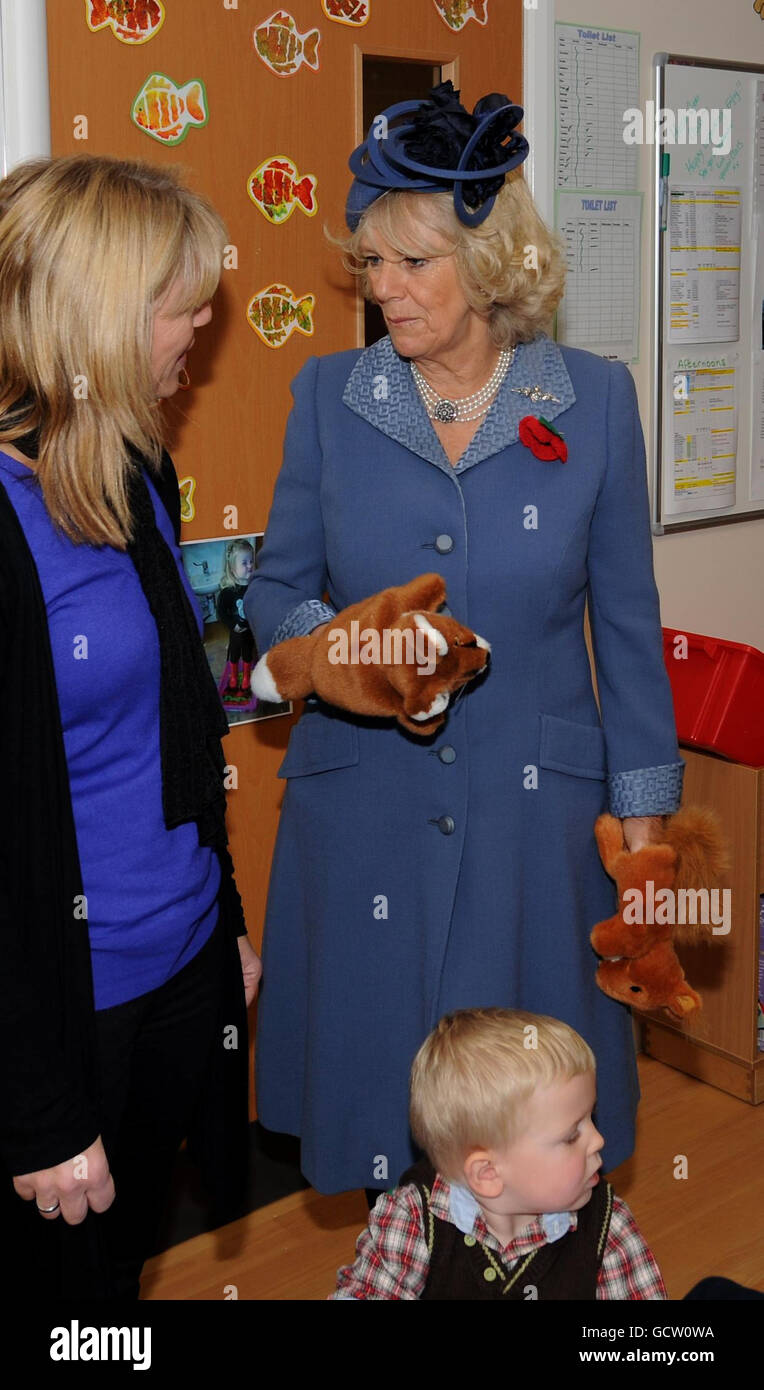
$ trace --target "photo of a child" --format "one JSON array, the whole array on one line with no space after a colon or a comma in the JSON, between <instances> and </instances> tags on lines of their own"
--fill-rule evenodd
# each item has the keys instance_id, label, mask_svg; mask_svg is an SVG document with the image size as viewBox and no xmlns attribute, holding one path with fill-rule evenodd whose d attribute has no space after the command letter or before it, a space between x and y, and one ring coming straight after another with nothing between
<instances>
[{"instance_id":1,"label":"photo of a child","mask_svg":"<svg viewBox=\"0 0 764 1390\"><path fill-rule=\"evenodd\" d=\"M201 609L204 622L204 648L230 725L291 713L291 702L273 703L258 700L251 688L251 671L258 658L254 637L244 614L243 599L255 569L257 553L263 538L261 534L231 538L220 538L182 543L182 551L185 571Z\"/></svg>"},{"instance_id":2,"label":"photo of a child","mask_svg":"<svg viewBox=\"0 0 764 1390\"><path fill-rule=\"evenodd\" d=\"M254 638L244 613L243 599L255 568L255 554L253 544L245 539L236 539L226 547L224 570L217 601L217 617L229 629L230 637L220 689L224 704L251 702L252 696L250 681L254 649Z\"/></svg>"}]
</instances>

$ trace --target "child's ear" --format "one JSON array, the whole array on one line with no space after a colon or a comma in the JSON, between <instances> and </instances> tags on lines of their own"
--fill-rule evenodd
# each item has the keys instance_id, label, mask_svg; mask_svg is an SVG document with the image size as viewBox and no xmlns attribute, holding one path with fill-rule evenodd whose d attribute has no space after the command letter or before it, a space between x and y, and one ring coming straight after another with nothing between
<instances>
[{"instance_id":1,"label":"child's ear","mask_svg":"<svg viewBox=\"0 0 764 1390\"><path fill-rule=\"evenodd\" d=\"M496 1168L490 1153L483 1149L477 1149L469 1153L464 1163L464 1180L476 1197L492 1198L500 1195L503 1190L503 1182Z\"/></svg>"}]
</instances>

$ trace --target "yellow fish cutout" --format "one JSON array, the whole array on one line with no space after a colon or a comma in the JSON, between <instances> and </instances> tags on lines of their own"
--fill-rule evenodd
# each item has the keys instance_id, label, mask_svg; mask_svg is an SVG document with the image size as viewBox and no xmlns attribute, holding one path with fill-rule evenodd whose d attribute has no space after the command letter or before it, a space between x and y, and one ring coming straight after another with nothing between
<instances>
[{"instance_id":1,"label":"yellow fish cutout","mask_svg":"<svg viewBox=\"0 0 764 1390\"><path fill-rule=\"evenodd\" d=\"M195 515L195 509L193 497L196 486L196 481L191 475L180 480L178 485L180 493L181 503L181 522L188 522L194 519Z\"/></svg>"},{"instance_id":2,"label":"yellow fish cutout","mask_svg":"<svg viewBox=\"0 0 764 1390\"><path fill-rule=\"evenodd\" d=\"M165 11L161 0L85 0L87 25L93 33L110 26L116 38L121 42L134 46L147 42L157 34L164 23Z\"/></svg>"},{"instance_id":3,"label":"yellow fish cutout","mask_svg":"<svg viewBox=\"0 0 764 1390\"><path fill-rule=\"evenodd\" d=\"M247 318L250 325L266 345L272 348L279 348L285 344L295 329L305 336L312 336L314 331L313 316L315 297L312 293L297 299L289 286L272 284L254 296L247 307Z\"/></svg>"},{"instance_id":4,"label":"yellow fish cutout","mask_svg":"<svg viewBox=\"0 0 764 1390\"><path fill-rule=\"evenodd\" d=\"M277 11L257 27L253 35L256 51L263 62L279 77L288 77L294 75L304 63L315 71L319 69L318 48L321 33L317 28L304 34L298 32L294 17L286 11Z\"/></svg>"},{"instance_id":5,"label":"yellow fish cutout","mask_svg":"<svg viewBox=\"0 0 764 1390\"><path fill-rule=\"evenodd\" d=\"M200 79L191 80L182 87L178 87L172 80L160 73L153 73L146 81L133 102L131 114L134 123L148 135L166 145L177 145L185 139L190 127L207 125L208 113L205 85Z\"/></svg>"},{"instance_id":6,"label":"yellow fish cutout","mask_svg":"<svg viewBox=\"0 0 764 1390\"><path fill-rule=\"evenodd\" d=\"M488 0L433 0L436 10L447 26L454 32L459 32L471 18L480 24L486 26L488 18Z\"/></svg>"}]
</instances>

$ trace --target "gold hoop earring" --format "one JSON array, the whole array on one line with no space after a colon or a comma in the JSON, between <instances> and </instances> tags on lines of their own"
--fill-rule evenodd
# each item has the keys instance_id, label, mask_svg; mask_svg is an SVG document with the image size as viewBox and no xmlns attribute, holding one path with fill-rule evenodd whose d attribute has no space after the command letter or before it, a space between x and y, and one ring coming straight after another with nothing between
<instances>
[{"instance_id":1,"label":"gold hoop earring","mask_svg":"<svg viewBox=\"0 0 764 1390\"><path fill-rule=\"evenodd\" d=\"M192 384L191 379L186 368L185 367L180 370L178 378L179 384L179 389L184 390L188 390ZM185 383L181 378L185 376Z\"/></svg>"}]
</instances>

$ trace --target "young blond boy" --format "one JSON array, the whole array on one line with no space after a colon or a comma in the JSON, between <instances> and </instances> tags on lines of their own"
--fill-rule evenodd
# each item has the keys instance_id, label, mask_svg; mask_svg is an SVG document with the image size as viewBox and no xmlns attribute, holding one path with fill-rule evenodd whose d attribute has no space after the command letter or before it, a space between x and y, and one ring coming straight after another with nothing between
<instances>
[{"instance_id":1,"label":"young blond boy","mask_svg":"<svg viewBox=\"0 0 764 1390\"><path fill-rule=\"evenodd\" d=\"M629 1210L599 1173L604 1140L591 1120L595 1101L595 1057L583 1039L563 1021L522 1011L490 1008L460 1011L444 1017L419 1050L412 1067L410 1116L413 1137L426 1156L406 1172L397 1188L380 1196L357 1243L355 1264L340 1268L333 1299L583 1299L654 1300L668 1298L660 1271Z\"/></svg>"}]
</instances>

